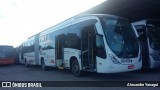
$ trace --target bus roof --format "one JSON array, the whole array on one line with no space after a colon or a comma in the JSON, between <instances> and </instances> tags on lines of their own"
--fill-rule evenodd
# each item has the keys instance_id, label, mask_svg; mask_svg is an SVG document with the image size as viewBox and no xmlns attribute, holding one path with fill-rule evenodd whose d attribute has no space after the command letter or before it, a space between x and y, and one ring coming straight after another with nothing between
<instances>
[{"instance_id":1,"label":"bus roof","mask_svg":"<svg viewBox=\"0 0 160 90\"><path fill-rule=\"evenodd\" d=\"M28 38L29 39L30 39L35 36L39 34L46 33L47 33L47 32L51 30L52 31L50 32L55 32L50 29L54 29L53 28L55 29L69 24L73 22L77 19L84 18L85 17L89 17L93 16L98 17L105 17L103 16L107 17L118 18L118 17L122 18L122 17L114 15L106 14L79 14L81 15L76 15L59 23L44 30Z\"/></svg>"},{"instance_id":2,"label":"bus roof","mask_svg":"<svg viewBox=\"0 0 160 90\"><path fill-rule=\"evenodd\" d=\"M93 16L98 17L103 17L104 16L111 17L115 18L120 16L111 15L107 14L85 14L83 15L77 15L63 21L47 29L42 31L39 33L37 34L45 33L49 31L54 28L55 29L60 28L58 27L63 27L67 25L72 23L73 22L77 19L84 18L85 17L89 17ZM52 32L54 32L53 30Z\"/></svg>"},{"instance_id":3,"label":"bus roof","mask_svg":"<svg viewBox=\"0 0 160 90\"><path fill-rule=\"evenodd\" d=\"M0 47L14 47L11 45L0 45Z\"/></svg>"}]
</instances>

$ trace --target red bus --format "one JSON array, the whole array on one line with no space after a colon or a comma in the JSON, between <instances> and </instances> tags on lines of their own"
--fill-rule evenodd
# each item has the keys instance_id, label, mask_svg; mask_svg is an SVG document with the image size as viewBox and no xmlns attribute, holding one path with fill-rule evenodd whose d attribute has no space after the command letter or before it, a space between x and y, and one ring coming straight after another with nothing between
<instances>
[{"instance_id":1,"label":"red bus","mask_svg":"<svg viewBox=\"0 0 160 90\"><path fill-rule=\"evenodd\" d=\"M0 65L10 64L14 64L15 60L15 50L13 46L5 45L0 45Z\"/></svg>"}]
</instances>

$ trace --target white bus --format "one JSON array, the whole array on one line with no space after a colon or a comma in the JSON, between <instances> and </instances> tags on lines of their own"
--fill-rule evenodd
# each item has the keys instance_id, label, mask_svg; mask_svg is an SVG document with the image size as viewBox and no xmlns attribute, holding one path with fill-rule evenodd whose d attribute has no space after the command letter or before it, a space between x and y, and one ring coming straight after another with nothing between
<instances>
[{"instance_id":1,"label":"white bus","mask_svg":"<svg viewBox=\"0 0 160 90\"><path fill-rule=\"evenodd\" d=\"M121 17L111 15L95 14L87 15L76 16L69 19L59 24L39 33L33 36L26 41L22 46L23 47L21 56L26 65L32 64L33 65L41 65L43 70L46 70L47 66L55 67L59 67L71 70L74 76L80 76L83 71L87 71L101 73L108 73L125 72L130 71L137 70L141 69L142 65L141 56L140 45L137 38L138 34L132 26L129 21Z\"/></svg>"},{"instance_id":2,"label":"white bus","mask_svg":"<svg viewBox=\"0 0 160 90\"><path fill-rule=\"evenodd\" d=\"M142 63L144 68L155 68L160 67L160 20L156 19L147 19L139 21L132 23L135 27L136 27L137 31L141 38L142 48Z\"/></svg>"},{"instance_id":3,"label":"white bus","mask_svg":"<svg viewBox=\"0 0 160 90\"><path fill-rule=\"evenodd\" d=\"M19 46L19 62L26 65L26 66L31 65L40 65L39 58L39 46L38 48L39 44L39 35L38 34L33 36L29 38L28 39L28 40L23 43Z\"/></svg>"}]
</instances>

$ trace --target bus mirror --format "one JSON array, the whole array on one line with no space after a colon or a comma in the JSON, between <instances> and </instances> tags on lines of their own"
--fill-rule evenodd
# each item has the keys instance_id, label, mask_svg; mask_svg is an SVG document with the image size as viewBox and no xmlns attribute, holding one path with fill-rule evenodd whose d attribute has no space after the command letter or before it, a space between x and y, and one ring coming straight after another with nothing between
<instances>
[{"instance_id":1,"label":"bus mirror","mask_svg":"<svg viewBox=\"0 0 160 90\"><path fill-rule=\"evenodd\" d=\"M138 33L140 33L144 31L145 31L146 26L144 25L136 25L135 27Z\"/></svg>"},{"instance_id":2,"label":"bus mirror","mask_svg":"<svg viewBox=\"0 0 160 90\"><path fill-rule=\"evenodd\" d=\"M141 41L144 35L144 34L146 27L145 25L135 25L135 28L138 34L138 38L136 38L140 41Z\"/></svg>"}]
</instances>

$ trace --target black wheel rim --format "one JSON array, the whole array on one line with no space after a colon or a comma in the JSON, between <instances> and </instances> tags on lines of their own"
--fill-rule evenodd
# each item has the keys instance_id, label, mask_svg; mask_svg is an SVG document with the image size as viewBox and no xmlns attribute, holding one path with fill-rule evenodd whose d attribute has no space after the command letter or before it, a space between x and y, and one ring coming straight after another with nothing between
<instances>
[{"instance_id":1,"label":"black wheel rim","mask_svg":"<svg viewBox=\"0 0 160 90\"><path fill-rule=\"evenodd\" d=\"M27 61L25 61L25 65L27 66Z\"/></svg>"},{"instance_id":2,"label":"black wheel rim","mask_svg":"<svg viewBox=\"0 0 160 90\"><path fill-rule=\"evenodd\" d=\"M74 62L73 61L72 70L73 74L77 74L79 70L79 69L78 65Z\"/></svg>"},{"instance_id":3,"label":"black wheel rim","mask_svg":"<svg viewBox=\"0 0 160 90\"><path fill-rule=\"evenodd\" d=\"M42 68L44 71L45 68L44 61L42 61Z\"/></svg>"}]
</instances>

